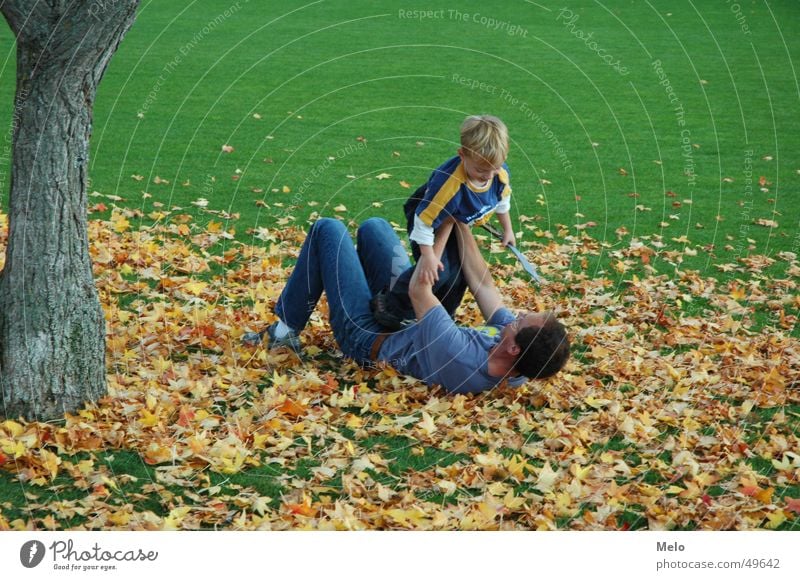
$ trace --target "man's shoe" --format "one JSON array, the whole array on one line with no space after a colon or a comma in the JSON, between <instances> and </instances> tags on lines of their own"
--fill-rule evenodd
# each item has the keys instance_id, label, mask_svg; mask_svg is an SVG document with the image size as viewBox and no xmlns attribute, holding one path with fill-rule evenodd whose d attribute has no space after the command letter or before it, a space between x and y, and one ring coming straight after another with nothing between
<instances>
[{"instance_id":1,"label":"man's shoe","mask_svg":"<svg viewBox=\"0 0 800 580\"><path fill-rule=\"evenodd\" d=\"M297 333L291 330L281 338L276 338L275 333L278 322L275 322L263 331L259 332L251 332L245 333L242 337L242 343L252 346L257 346L262 343L265 335L268 335L268 348L271 349L279 347L287 347L294 351L297 355L302 355L303 351L300 339Z\"/></svg>"},{"instance_id":2,"label":"man's shoe","mask_svg":"<svg viewBox=\"0 0 800 580\"><path fill-rule=\"evenodd\" d=\"M265 331L259 332L247 332L243 334L241 338L241 342L245 345L254 347L258 346L262 343Z\"/></svg>"},{"instance_id":3,"label":"man's shoe","mask_svg":"<svg viewBox=\"0 0 800 580\"><path fill-rule=\"evenodd\" d=\"M399 316L390 310L388 306L388 295L386 291L379 291L370 301L370 307L376 321L385 328L393 332L401 330L413 324L416 321L413 319L404 319Z\"/></svg>"}]
</instances>

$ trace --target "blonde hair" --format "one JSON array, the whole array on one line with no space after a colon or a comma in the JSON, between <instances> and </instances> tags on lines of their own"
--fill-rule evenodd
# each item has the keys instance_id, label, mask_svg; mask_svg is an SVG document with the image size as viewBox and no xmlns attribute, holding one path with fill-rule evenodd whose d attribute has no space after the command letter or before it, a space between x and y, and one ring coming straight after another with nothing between
<instances>
[{"instance_id":1,"label":"blonde hair","mask_svg":"<svg viewBox=\"0 0 800 580\"><path fill-rule=\"evenodd\" d=\"M497 117L490 115L474 115L466 118L461 126L461 145L470 156L489 163L494 166L498 166L505 162L508 152L508 131L506 125Z\"/></svg>"}]
</instances>

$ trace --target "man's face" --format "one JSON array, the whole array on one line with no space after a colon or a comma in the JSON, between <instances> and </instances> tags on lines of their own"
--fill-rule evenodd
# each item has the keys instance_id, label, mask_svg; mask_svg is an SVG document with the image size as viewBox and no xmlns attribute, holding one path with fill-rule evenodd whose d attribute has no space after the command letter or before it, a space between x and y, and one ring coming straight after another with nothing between
<instances>
[{"instance_id":1,"label":"man's face","mask_svg":"<svg viewBox=\"0 0 800 580\"><path fill-rule=\"evenodd\" d=\"M539 313L524 313L519 316L512 322L507 325L503 328L501 336L503 340L509 340L513 342L517 334L524 328L530 327L537 328L543 327L548 319L554 316L552 312L548 311Z\"/></svg>"}]
</instances>

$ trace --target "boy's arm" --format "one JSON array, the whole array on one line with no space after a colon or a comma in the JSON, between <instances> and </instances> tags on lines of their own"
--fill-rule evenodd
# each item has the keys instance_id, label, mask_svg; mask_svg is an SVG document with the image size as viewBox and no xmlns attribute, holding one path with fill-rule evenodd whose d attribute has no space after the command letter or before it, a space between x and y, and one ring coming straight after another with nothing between
<instances>
[{"instance_id":1,"label":"boy's arm","mask_svg":"<svg viewBox=\"0 0 800 580\"><path fill-rule=\"evenodd\" d=\"M433 227L425 223L420 217L421 216L415 214L414 219L414 225L409 238L412 241L416 242L420 247L433 245L435 236L435 231Z\"/></svg>"},{"instance_id":2,"label":"boy's arm","mask_svg":"<svg viewBox=\"0 0 800 580\"><path fill-rule=\"evenodd\" d=\"M461 263L467 284L476 300L483 316L488 323L496 311L504 307L503 300L494 283L486 263L480 251L469 227L459 222L456 226L459 237L459 246L461 254Z\"/></svg>"},{"instance_id":3,"label":"boy's arm","mask_svg":"<svg viewBox=\"0 0 800 580\"><path fill-rule=\"evenodd\" d=\"M434 239L434 243L432 247L433 253L437 260L441 260L446 245L453 228L455 221L451 216L445 220L435 232ZM422 250L421 245L420 248Z\"/></svg>"}]
</instances>

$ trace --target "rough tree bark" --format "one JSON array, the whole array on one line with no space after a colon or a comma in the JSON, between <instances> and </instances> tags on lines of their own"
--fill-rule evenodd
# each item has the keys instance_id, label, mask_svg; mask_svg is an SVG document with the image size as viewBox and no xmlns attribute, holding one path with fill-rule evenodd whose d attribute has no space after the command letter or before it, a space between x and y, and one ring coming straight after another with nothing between
<instances>
[{"instance_id":1,"label":"rough tree bark","mask_svg":"<svg viewBox=\"0 0 800 580\"><path fill-rule=\"evenodd\" d=\"M105 394L105 321L93 279L87 232L87 166L93 107L97 87L111 58L134 21L139 0L0 0L0 7L17 41L17 81L13 122L13 148L11 168L8 242L4 269L0 275L0 390L2 394L1 416L43 420L55 418Z\"/></svg>"}]
</instances>

